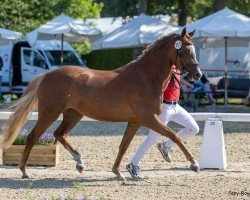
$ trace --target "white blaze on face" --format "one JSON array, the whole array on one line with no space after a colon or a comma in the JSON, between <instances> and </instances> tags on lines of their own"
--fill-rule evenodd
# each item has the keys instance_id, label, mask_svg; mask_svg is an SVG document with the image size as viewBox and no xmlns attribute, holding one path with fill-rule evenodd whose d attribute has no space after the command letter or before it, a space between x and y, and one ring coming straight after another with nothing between
<instances>
[{"instance_id":1,"label":"white blaze on face","mask_svg":"<svg viewBox=\"0 0 250 200\"><path fill-rule=\"evenodd\" d=\"M195 62L197 62L196 55L196 53L194 45L192 45L190 46L191 50L192 52L193 50L195 57L194 58Z\"/></svg>"}]
</instances>

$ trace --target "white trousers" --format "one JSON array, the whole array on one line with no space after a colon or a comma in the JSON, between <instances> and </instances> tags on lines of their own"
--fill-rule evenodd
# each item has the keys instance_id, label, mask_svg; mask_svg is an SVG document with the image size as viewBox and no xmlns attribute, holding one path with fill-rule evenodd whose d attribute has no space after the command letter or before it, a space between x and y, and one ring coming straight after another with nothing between
<instances>
[{"instance_id":1,"label":"white trousers","mask_svg":"<svg viewBox=\"0 0 250 200\"><path fill-rule=\"evenodd\" d=\"M162 122L167 125L169 121L173 121L183 126L184 128L179 131L178 130L178 135L184 140L188 138L189 136L196 135L199 131L199 127L191 115L184 109L179 105L178 104L174 105L171 105L163 103L162 113L159 117ZM160 134L151 130L150 130L149 134L137 151L133 159L132 158L132 163L138 167L141 160L146 153L152 146L158 142L160 138ZM172 140L168 139L164 144L165 149L166 148L171 148L174 144Z\"/></svg>"}]
</instances>

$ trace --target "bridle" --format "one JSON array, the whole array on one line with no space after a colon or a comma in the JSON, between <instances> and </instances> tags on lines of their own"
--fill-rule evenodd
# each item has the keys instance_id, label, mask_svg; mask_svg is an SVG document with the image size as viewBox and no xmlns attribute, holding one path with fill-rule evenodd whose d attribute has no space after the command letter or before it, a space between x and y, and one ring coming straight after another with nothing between
<instances>
[{"instance_id":1,"label":"bridle","mask_svg":"<svg viewBox=\"0 0 250 200\"><path fill-rule=\"evenodd\" d=\"M183 58L184 53L183 53L182 49L183 45L188 46L194 45L192 44L194 43L187 41L189 42L182 42L180 37L179 35L175 43L176 55L175 62L172 64L176 66L177 60L179 55L180 59L180 61L182 66L182 70L181 68L180 73L175 70L177 69L172 70L172 77L170 83L170 84L175 82L172 80L175 80L179 86L177 89L180 89L180 82L176 76L177 75L186 75L196 69L199 68L199 63L197 62L192 64L184 63ZM175 88L175 86L174 83L171 87L172 93Z\"/></svg>"},{"instance_id":2,"label":"bridle","mask_svg":"<svg viewBox=\"0 0 250 200\"><path fill-rule=\"evenodd\" d=\"M184 54L182 50L183 45L188 46L193 45L193 43L191 42L182 42L180 38L180 35L179 38L176 40L175 45L177 41L178 43L179 41L180 46L181 44L180 48L176 48L176 58L174 64L176 67L176 63L179 56L181 62L182 68L180 75L187 74L196 69L199 67L199 63L197 62L192 64L184 63L183 60L183 56ZM175 73L177 73L176 71Z\"/></svg>"},{"instance_id":3,"label":"bridle","mask_svg":"<svg viewBox=\"0 0 250 200\"><path fill-rule=\"evenodd\" d=\"M172 70L173 74L172 79L176 81L180 88L180 82L177 78L176 75L186 75L196 69L199 68L199 63L197 62L192 64L184 63L183 58L184 53L183 53L182 49L183 45L189 46L193 45L193 43L188 41L189 42L182 42L180 36L179 36L176 41L175 44L176 54L176 58L174 63L175 67L177 62L178 56L179 56L182 67L179 74L176 70ZM174 88L173 87L175 86L172 86L172 92ZM176 46L176 43L179 43L179 45L177 44Z\"/></svg>"}]
</instances>

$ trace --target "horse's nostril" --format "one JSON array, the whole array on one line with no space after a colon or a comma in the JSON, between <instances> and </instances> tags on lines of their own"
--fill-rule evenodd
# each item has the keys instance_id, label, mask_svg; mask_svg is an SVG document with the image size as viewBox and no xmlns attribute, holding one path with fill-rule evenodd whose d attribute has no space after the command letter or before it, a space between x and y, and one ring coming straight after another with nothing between
<instances>
[{"instance_id":1,"label":"horse's nostril","mask_svg":"<svg viewBox=\"0 0 250 200\"><path fill-rule=\"evenodd\" d=\"M202 74L201 76L201 73L196 73L196 77L199 78L201 78Z\"/></svg>"}]
</instances>

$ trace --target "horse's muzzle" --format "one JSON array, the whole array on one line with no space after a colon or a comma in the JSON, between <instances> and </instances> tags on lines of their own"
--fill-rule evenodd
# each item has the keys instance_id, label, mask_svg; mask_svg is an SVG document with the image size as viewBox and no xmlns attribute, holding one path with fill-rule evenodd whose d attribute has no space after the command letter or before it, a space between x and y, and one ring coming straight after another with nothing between
<instances>
[{"instance_id":1,"label":"horse's muzzle","mask_svg":"<svg viewBox=\"0 0 250 200\"><path fill-rule=\"evenodd\" d=\"M202 74L201 72L197 72L195 75L194 79L197 80L199 80L201 78Z\"/></svg>"},{"instance_id":2,"label":"horse's muzzle","mask_svg":"<svg viewBox=\"0 0 250 200\"><path fill-rule=\"evenodd\" d=\"M197 67L193 74L193 78L196 80L199 80L201 78L202 74L201 69L200 71L200 67L198 64Z\"/></svg>"}]
</instances>

